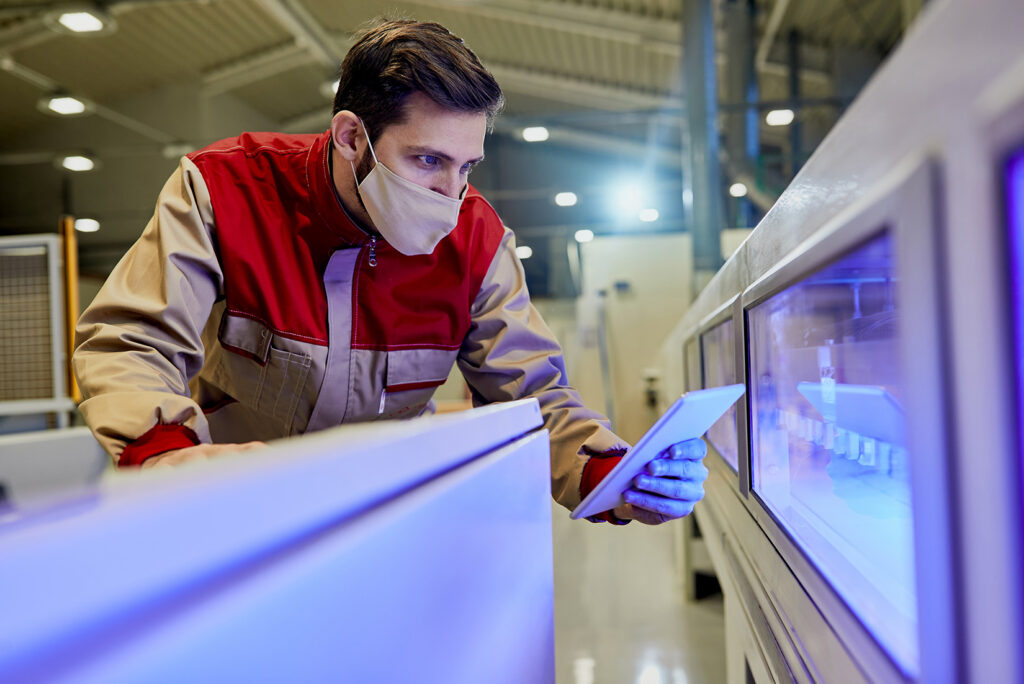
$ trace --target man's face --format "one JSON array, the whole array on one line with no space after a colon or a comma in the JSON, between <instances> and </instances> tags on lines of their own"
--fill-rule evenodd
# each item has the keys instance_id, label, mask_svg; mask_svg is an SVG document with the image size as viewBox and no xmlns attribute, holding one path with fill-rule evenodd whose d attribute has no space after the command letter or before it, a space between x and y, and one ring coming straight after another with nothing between
<instances>
[{"instance_id":1,"label":"man's face","mask_svg":"<svg viewBox=\"0 0 1024 684\"><path fill-rule=\"evenodd\" d=\"M452 198L459 198L466 186L469 173L484 157L483 144L487 126L486 114L454 112L438 105L424 95L415 92L405 101L405 122L387 126L377 140L371 141L378 160L394 173L409 181ZM357 175L361 181L373 167L373 159L367 147L357 165Z\"/></svg>"}]
</instances>

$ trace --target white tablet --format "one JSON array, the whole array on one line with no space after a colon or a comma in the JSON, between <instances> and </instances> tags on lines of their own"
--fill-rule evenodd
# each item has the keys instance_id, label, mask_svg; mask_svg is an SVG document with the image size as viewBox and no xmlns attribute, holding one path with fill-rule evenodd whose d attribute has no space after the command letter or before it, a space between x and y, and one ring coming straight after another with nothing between
<instances>
[{"instance_id":1,"label":"white tablet","mask_svg":"<svg viewBox=\"0 0 1024 684\"><path fill-rule=\"evenodd\" d=\"M715 423L744 392L744 385L737 384L716 388L689 392L680 397L624 456L616 467L610 471L569 516L574 519L596 515L624 503L623 493L631 487L633 479L644 470L648 463L655 459L666 449L676 443L700 437Z\"/></svg>"}]
</instances>

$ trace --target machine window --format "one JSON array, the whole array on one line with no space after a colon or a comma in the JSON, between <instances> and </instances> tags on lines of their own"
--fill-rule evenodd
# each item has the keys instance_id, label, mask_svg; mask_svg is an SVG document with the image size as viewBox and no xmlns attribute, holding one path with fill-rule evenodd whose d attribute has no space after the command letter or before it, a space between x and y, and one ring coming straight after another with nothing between
<instances>
[{"instance_id":1,"label":"machine window","mask_svg":"<svg viewBox=\"0 0 1024 684\"><path fill-rule=\"evenodd\" d=\"M912 511L900 354L901 320L893 236L885 232L748 311L751 412L752 487L759 499L898 665L910 674L918 670L917 620Z\"/></svg>"},{"instance_id":2,"label":"machine window","mask_svg":"<svg viewBox=\"0 0 1024 684\"><path fill-rule=\"evenodd\" d=\"M732 319L728 319L705 332L701 337L701 344L703 359L704 387L717 387L738 383L735 359L735 325ZM735 404L707 431L707 439L710 444L734 470L738 470L737 419L737 408Z\"/></svg>"}]
</instances>

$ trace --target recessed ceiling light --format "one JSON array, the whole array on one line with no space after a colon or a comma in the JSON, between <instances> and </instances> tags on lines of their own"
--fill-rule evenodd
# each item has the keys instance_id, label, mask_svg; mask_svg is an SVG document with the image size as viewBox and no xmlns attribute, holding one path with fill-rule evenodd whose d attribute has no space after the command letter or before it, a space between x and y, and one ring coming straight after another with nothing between
<instances>
[{"instance_id":1,"label":"recessed ceiling light","mask_svg":"<svg viewBox=\"0 0 1024 684\"><path fill-rule=\"evenodd\" d=\"M541 142L549 139L549 132L547 128L542 126L537 126L535 127L528 127L523 129L522 134L523 139L528 142Z\"/></svg>"},{"instance_id":2,"label":"recessed ceiling light","mask_svg":"<svg viewBox=\"0 0 1024 684\"><path fill-rule=\"evenodd\" d=\"M71 116L84 113L86 110L86 106L84 102L72 96L54 96L46 99L46 108L51 112L65 116Z\"/></svg>"},{"instance_id":3,"label":"recessed ceiling light","mask_svg":"<svg viewBox=\"0 0 1024 684\"><path fill-rule=\"evenodd\" d=\"M767 113L765 121L770 126L783 126L791 124L796 116L793 111L789 109L781 109L779 110L772 110Z\"/></svg>"},{"instance_id":4,"label":"recessed ceiling light","mask_svg":"<svg viewBox=\"0 0 1024 684\"><path fill-rule=\"evenodd\" d=\"M579 243L586 243L592 241L594 238L594 234L592 230L586 229L582 229L576 231L574 235L575 240Z\"/></svg>"},{"instance_id":5,"label":"recessed ceiling light","mask_svg":"<svg viewBox=\"0 0 1024 684\"><path fill-rule=\"evenodd\" d=\"M740 198L745 197L748 193L748 189L745 184L740 182L736 182L730 186L729 193L732 197L736 198Z\"/></svg>"},{"instance_id":6,"label":"recessed ceiling light","mask_svg":"<svg viewBox=\"0 0 1024 684\"><path fill-rule=\"evenodd\" d=\"M48 27L57 32L79 36L93 36L107 34L116 30L116 22L111 14L92 3L81 2L73 3L54 3L59 6L43 15L44 21Z\"/></svg>"},{"instance_id":7,"label":"recessed ceiling light","mask_svg":"<svg viewBox=\"0 0 1024 684\"><path fill-rule=\"evenodd\" d=\"M59 16L58 22L72 32L81 33L91 33L103 30L105 24L100 18L91 12L85 11L77 12L65 12Z\"/></svg>"},{"instance_id":8,"label":"recessed ceiling light","mask_svg":"<svg viewBox=\"0 0 1024 684\"><path fill-rule=\"evenodd\" d=\"M638 211L638 217L641 222L653 222L658 220L660 215L657 209L651 208L646 208Z\"/></svg>"},{"instance_id":9,"label":"recessed ceiling light","mask_svg":"<svg viewBox=\"0 0 1024 684\"><path fill-rule=\"evenodd\" d=\"M99 230L100 226L99 221L93 218L80 218L75 220L74 226L77 231L84 232L95 232Z\"/></svg>"},{"instance_id":10,"label":"recessed ceiling light","mask_svg":"<svg viewBox=\"0 0 1024 684\"><path fill-rule=\"evenodd\" d=\"M566 207L577 205L578 199L577 194L570 192L561 192L556 194L554 199L557 206Z\"/></svg>"},{"instance_id":11,"label":"recessed ceiling light","mask_svg":"<svg viewBox=\"0 0 1024 684\"><path fill-rule=\"evenodd\" d=\"M525 245L521 245L516 247L516 253L518 257L522 260L528 259L532 256L533 252L532 247Z\"/></svg>"},{"instance_id":12,"label":"recessed ceiling light","mask_svg":"<svg viewBox=\"0 0 1024 684\"><path fill-rule=\"evenodd\" d=\"M89 157L81 155L71 155L63 158L60 165L65 169L72 171L79 172L92 171L95 167L95 161Z\"/></svg>"},{"instance_id":13,"label":"recessed ceiling light","mask_svg":"<svg viewBox=\"0 0 1024 684\"><path fill-rule=\"evenodd\" d=\"M53 116L73 117L92 113L92 105L88 101L81 98L72 96L64 92L57 92L40 98L37 102L37 109L45 114Z\"/></svg>"}]
</instances>

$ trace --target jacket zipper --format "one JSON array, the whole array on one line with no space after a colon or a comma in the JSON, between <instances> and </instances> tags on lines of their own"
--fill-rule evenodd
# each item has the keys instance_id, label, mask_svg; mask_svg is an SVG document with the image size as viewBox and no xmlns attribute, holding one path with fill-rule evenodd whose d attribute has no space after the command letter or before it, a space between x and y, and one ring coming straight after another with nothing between
<instances>
[{"instance_id":1,"label":"jacket zipper","mask_svg":"<svg viewBox=\"0 0 1024 684\"><path fill-rule=\"evenodd\" d=\"M377 264L375 249L376 245L376 236L370 236L369 249L368 263L370 267L375 267Z\"/></svg>"}]
</instances>

